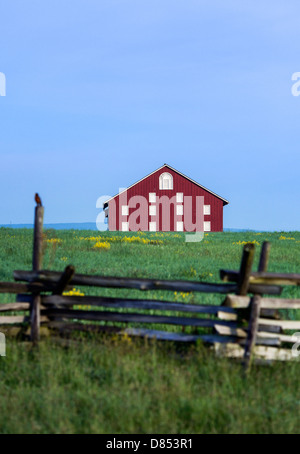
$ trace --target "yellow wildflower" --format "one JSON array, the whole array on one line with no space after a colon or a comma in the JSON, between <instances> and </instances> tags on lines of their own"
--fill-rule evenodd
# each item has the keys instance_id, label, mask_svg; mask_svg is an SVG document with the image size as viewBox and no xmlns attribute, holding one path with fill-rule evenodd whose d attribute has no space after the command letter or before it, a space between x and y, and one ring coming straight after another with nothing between
<instances>
[{"instance_id":1,"label":"yellow wildflower","mask_svg":"<svg viewBox=\"0 0 300 454\"><path fill-rule=\"evenodd\" d=\"M69 291L63 292L63 296L84 296L84 293L79 290L80 289L73 288L73 289Z\"/></svg>"},{"instance_id":2,"label":"yellow wildflower","mask_svg":"<svg viewBox=\"0 0 300 454\"><path fill-rule=\"evenodd\" d=\"M248 243L257 244L255 245L260 245L260 243L255 240L251 241L242 241L234 242L231 244L243 245Z\"/></svg>"},{"instance_id":3,"label":"yellow wildflower","mask_svg":"<svg viewBox=\"0 0 300 454\"><path fill-rule=\"evenodd\" d=\"M62 243L62 240L57 238L53 238L51 239L47 239L46 242L52 244L57 244Z\"/></svg>"},{"instance_id":4,"label":"yellow wildflower","mask_svg":"<svg viewBox=\"0 0 300 454\"><path fill-rule=\"evenodd\" d=\"M93 248L102 249L106 249L106 250L110 249L111 246L109 242L105 241L104 242L98 241L94 244Z\"/></svg>"}]
</instances>

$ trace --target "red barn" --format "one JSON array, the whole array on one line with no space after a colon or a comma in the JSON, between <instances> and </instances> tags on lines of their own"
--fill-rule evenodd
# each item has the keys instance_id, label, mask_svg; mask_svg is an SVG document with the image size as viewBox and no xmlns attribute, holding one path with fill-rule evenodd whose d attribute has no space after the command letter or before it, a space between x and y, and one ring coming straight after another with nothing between
<instances>
[{"instance_id":1,"label":"red barn","mask_svg":"<svg viewBox=\"0 0 300 454\"><path fill-rule=\"evenodd\" d=\"M223 206L228 205L228 201L168 165L164 165L105 202L103 207L108 218L108 227L110 231L183 231L187 232L204 231L218 232L223 231Z\"/></svg>"}]
</instances>

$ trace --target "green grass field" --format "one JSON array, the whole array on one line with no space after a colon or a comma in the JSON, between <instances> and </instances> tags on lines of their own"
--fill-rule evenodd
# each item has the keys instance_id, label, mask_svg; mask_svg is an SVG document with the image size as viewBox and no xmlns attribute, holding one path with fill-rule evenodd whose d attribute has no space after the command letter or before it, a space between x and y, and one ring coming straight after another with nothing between
<instances>
[{"instance_id":1,"label":"green grass field","mask_svg":"<svg viewBox=\"0 0 300 454\"><path fill-rule=\"evenodd\" d=\"M299 385L300 363L276 363L269 367L253 367L247 381L242 378L240 365L231 360L217 358L201 345L178 349L174 345L101 336L85 338L80 344L65 349L47 338L35 351L11 338L7 338L7 357L0 357L0 433L163 433L170 434L213 433L298 433L300 428L300 392ZM270 271L285 272L300 272L300 232L245 233L209 233L201 243L185 243L184 234L129 234L102 232L45 230L44 269L63 270L67 264L73 264L79 273L170 279L199 280L219 283L219 268L238 269L244 242L253 241L257 243L255 267L258 263L260 245L265 240L271 241ZM0 228L0 281L11 281L13 269L31 269L32 231ZM147 292L147 297L210 304L220 303L221 299L213 295L179 294L163 291ZM78 291L110 296L117 295L142 297L138 291L126 290L76 288ZM300 297L300 288L290 287L284 290L283 297ZM0 294L0 303L13 302L13 296Z\"/></svg>"}]
</instances>

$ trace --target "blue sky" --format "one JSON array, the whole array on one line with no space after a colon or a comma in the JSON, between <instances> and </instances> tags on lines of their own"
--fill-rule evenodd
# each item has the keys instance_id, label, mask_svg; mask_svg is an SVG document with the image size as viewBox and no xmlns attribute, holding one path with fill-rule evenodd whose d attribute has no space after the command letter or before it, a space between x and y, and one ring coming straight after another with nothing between
<instances>
[{"instance_id":1,"label":"blue sky","mask_svg":"<svg viewBox=\"0 0 300 454\"><path fill-rule=\"evenodd\" d=\"M263 1L139 0L42 0L11 0L0 5L0 71L6 75L7 86L6 97L0 97L0 224L33 222L33 195L38 190L45 204L45 223L95 221L97 216L96 199L103 195L113 195L162 165L167 163L231 202L224 209L224 227L269 230L299 230L300 222L299 197L299 137L300 97L291 96L292 74L300 70L300 2Z\"/></svg>"}]
</instances>

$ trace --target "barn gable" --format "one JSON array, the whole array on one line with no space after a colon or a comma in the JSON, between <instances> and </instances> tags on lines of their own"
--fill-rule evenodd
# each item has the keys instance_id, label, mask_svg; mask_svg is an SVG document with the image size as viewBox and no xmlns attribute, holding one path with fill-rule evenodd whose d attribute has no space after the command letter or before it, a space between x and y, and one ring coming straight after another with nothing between
<instances>
[{"instance_id":1,"label":"barn gable","mask_svg":"<svg viewBox=\"0 0 300 454\"><path fill-rule=\"evenodd\" d=\"M109 209L109 230L136 230L138 229L148 231L193 231L184 226L187 219L187 213L191 218L191 222L196 225L199 214L197 214L196 199L203 199L204 230L209 231L223 231L223 207L230 202L191 179L167 164L165 164L158 169L138 181L105 202L104 207ZM138 215L144 220L138 227L130 228L128 221ZM163 217L167 208L170 212L170 220L168 225L164 225ZM185 211L184 200L190 203L189 211ZM163 202L168 204L169 201L173 201L171 207L165 208ZM139 212L134 208L139 206Z\"/></svg>"}]
</instances>

